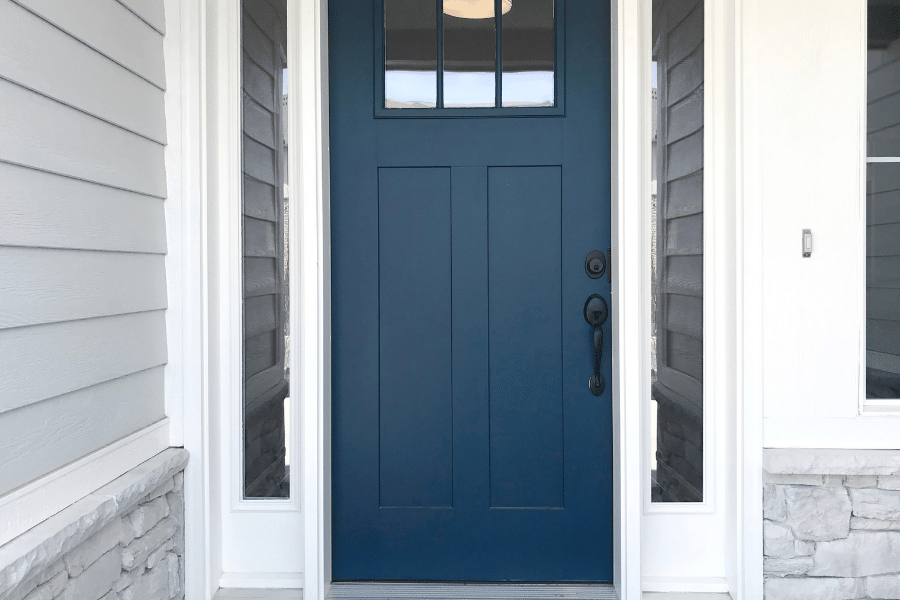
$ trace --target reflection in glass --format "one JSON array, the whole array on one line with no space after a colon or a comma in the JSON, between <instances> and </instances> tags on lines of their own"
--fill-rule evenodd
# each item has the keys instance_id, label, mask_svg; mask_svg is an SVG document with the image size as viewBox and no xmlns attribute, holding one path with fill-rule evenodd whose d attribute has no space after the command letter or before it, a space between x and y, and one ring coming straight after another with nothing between
<instances>
[{"instance_id":1,"label":"reflection in glass","mask_svg":"<svg viewBox=\"0 0 900 600\"><path fill-rule=\"evenodd\" d=\"M652 117L650 206L651 210L651 421L654 451L651 466L651 501L656 502L701 502L703 498L703 127L704 82L703 75L704 22L703 0L653 0Z\"/></svg>"},{"instance_id":2,"label":"reflection in glass","mask_svg":"<svg viewBox=\"0 0 900 600\"><path fill-rule=\"evenodd\" d=\"M555 84L554 80L555 50L554 0L516 0L512 8L501 20L502 34L502 107L554 106L555 98Z\"/></svg>"},{"instance_id":3,"label":"reflection in glass","mask_svg":"<svg viewBox=\"0 0 900 600\"><path fill-rule=\"evenodd\" d=\"M868 0L868 87L867 135L868 155L887 162L870 162L867 166L866 189L866 397L873 399L900 399L900 0Z\"/></svg>"},{"instance_id":4,"label":"reflection in glass","mask_svg":"<svg viewBox=\"0 0 900 600\"><path fill-rule=\"evenodd\" d=\"M897 40L900 36L900 0L868 0L868 35L867 136L868 156L883 157L900 156L900 73L900 45Z\"/></svg>"},{"instance_id":5,"label":"reflection in glass","mask_svg":"<svg viewBox=\"0 0 900 600\"><path fill-rule=\"evenodd\" d=\"M437 92L437 56L436 3L431 0L384 0L385 43L385 108L432 108L436 106Z\"/></svg>"},{"instance_id":6,"label":"reflection in glass","mask_svg":"<svg viewBox=\"0 0 900 600\"><path fill-rule=\"evenodd\" d=\"M242 241L244 291L243 310L243 457L244 473L243 490L245 498L286 498L290 494L289 469L286 440L288 422L286 415L289 398L288 343L288 258L287 229L288 199L286 195L287 127L286 0L242 0L242 138L243 214Z\"/></svg>"},{"instance_id":7,"label":"reflection in glass","mask_svg":"<svg viewBox=\"0 0 900 600\"><path fill-rule=\"evenodd\" d=\"M443 104L444 108L494 107L496 95L496 39L495 18L462 18L443 14L443 67L444 71L443 92Z\"/></svg>"}]
</instances>

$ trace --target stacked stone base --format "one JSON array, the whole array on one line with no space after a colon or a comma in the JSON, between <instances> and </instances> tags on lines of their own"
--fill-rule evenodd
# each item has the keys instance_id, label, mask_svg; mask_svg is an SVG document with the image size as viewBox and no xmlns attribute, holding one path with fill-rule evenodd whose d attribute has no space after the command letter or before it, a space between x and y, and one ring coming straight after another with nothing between
<instances>
[{"instance_id":1,"label":"stacked stone base","mask_svg":"<svg viewBox=\"0 0 900 600\"><path fill-rule=\"evenodd\" d=\"M0 565L0 600L172 600L184 598L184 530L183 471L187 458L186 451L171 449L154 458L0 548L0 555L12 561Z\"/></svg>"},{"instance_id":2,"label":"stacked stone base","mask_svg":"<svg viewBox=\"0 0 900 600\"><path fill-rule=\"evenodd\" d=\"M900 453L835 451L810 450L806 451L767 450L764 495L764 551L765 591L767 600L823 600L900 599Z\"/></svg>"}]
</instances>

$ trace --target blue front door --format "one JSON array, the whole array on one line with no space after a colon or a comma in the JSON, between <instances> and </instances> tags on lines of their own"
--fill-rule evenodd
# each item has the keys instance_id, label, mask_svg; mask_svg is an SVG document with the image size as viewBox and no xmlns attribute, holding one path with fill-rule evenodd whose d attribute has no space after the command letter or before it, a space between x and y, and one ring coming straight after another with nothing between
<instances>
[{"instance_id":1,"label":"blue front door","mask_svg":"<svg viewBox=\"0 0 900 600\"><path fill-rule=\"evenodd\" d=\"M610 247L610 17L608 4L597 0L489 0L501 18L465 20L447 7L480 4L470 0L440 3L433 0L330 1L329 6L331 185L333 576L335 580L496 581L612 581L612 462L611 387L589 389L597 358L605 381L609 382L610 322L601 336L584 318L585 301L595 293L609 300L608 277L589 270L602 267L603 257L586 263L587 255ZM426 19L394 39L386 20L405 8ZM549 34L529 20L528 8L548 2L554 23ZM546 61L528 57L540 45L551 54ZM421 57L396 58L404 43ZM601 359L594 347L605 342Z\"/></svg>"}]
</instances>

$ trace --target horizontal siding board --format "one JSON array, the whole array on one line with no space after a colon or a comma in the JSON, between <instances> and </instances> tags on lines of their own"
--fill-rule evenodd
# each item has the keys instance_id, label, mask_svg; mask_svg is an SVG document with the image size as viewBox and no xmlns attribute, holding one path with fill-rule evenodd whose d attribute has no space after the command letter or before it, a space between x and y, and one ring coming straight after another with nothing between
<instances>
[{"instance_id":1,"label":"horizontal siding board","mask_svg":"<svg viewBox=\"0 0 900 600\"><path fill-rule=\"evenodd\" d=\"M276 230L275 232L276 223L244 217L244 256L253 257L276 257L277 250L275 240Z\"/></svg>"},{"instance_id":2,"label":"horizontal siding board","mask_svg":"<svg viewBox=\"0 0 900 600\"><path fill-rule=\"evenodd\" d=\"M867 196L867 216L866 221L868 225L873 225L893 223L900 223L900 189L876 194L871 194Z\"/></svg>"},{"instance_id":3,"label":"horizontal siding board","mask_svg":"<svg viewBox=\"0 0 900 600\"><path fill-rule=\"evenodd\" d=\"M0 496L102 448L164 418L164 368L157 367L56 397L15 410L0 414Z\"/></svg>"},{"instance_id":4,"label":"horizontal siding board","mask_svg":"<svg viewBox=\"0 0 900 600\"><path fill-rule=\"evenodd\" d=\"M262 145L245 135L243 139L244 163L243 168L245 173L265 183L272 185L276 185L276 154L273 150Z\"/></svg>"},{"instance_id":5,"label":"horizontal siding board","mask_svg":"<svg viewBox=\"0 0 900 600\"><path fill-rule=\"evenodd\" d=\"M685 177L668 183L666 202L666 217L670 219L699 213L703 211L703 171L700 170Z\"/></svg>"},{"instance_id":6,"label":"horizontal siding board","mask_svg":"<svg viewBox=\"0 0 900 600\"><path fill-rule=\"evenodd\" d=\"M900 123L900 94L895 94L876 100L869 102L867 110L867 120L866 122L867 132L874 132Z\"/></svg>"},{"instance_id":7,"label":"horizontal siding board","mask_svg":"<svg viewBox=\"0 0 900 600\"><path fill-rule=\"evenodd\" d=\"M263 32L253 19L245 17L242 22L243 29L242 36L242 48L250 58L274 79L276 75L272 69L275 55L273 41L267 33Z\"/></svg>"},{"instance_id":8,"label":"horizontal siding board","mask_svg":"<svg viewBox=\"0 0 900 600\"><path fill-rule=\"evenodd\" d=\"M165 35L166 27L164 4L163 0L118 0L125 6L161 34Z\"/></svg>"},{"instance_id":9,"label":"horizontal siding board","mask_svg":"<svg viewBox=\"0 0 900 600\"><path fill-rule=\"evenodd\" d=\"M703 168L703 135L701 130L683 139L667 145L667 180L669 181L680 178L698 171Z\"/></svg>"},{"instance_id":10,"label":"horizontal siding board","mask_svg":"<svg viewBox=\"0 0 900 600\"><path fill-rule=\"evenodd\" d=\"M48 0L14 0L19 4L27 8L74 37L149 81L161 89L165 89L165 68L163 50L163 36L116 0L86 0L70 1Z\"/></svg>"},{"instance_id":11,"label":"horizontal siding board","mask_svg":"<svg viewBox=\"0 0 900 600\"><path fill-rule=\"evenodd\" d=\"M877 352L894 355L900 355L900 322L896 321L891 321L871 319L867 319L866 324L866 344L867 350Z\"/></svg>"},{"instance_id":12,"label":"horizontal siding board","mask_svg":"<svg viewBox=\"0 0 900 600\"><path fill-rule=\"evenodd\" d=\"M703 380L702 355L702 340L676 332L669 331L666 337L668 366L689 376L699 381Z\"/></svg>"},{"instance_id":13,"label":"horizontal siding board","mask_svg":"<svg viewBox=\"0 0 900 600\"><path fill-rule=\"evenodd\" d=\"M867 180L867 194L879 194L885 192L900 190L900 163L873 163L868 165L866 178Z\"/></svg>"},{"instance_id":14,"label":"horizontal siding board","mask_svg":"<svg viewBox=\"0 0 900 600\"><path fill-rule=\"evenodd\" d=\"M900 288L900 257L875 257L867 258L866 288Z\"/></svg>"},{"instance_id":15,"label":"horizontal siding board","mask_svg":"<svg viewBox=\"0 0 900 600\"><path fill-rule=\"evenodd\" d=\"M245 298L269 294L273 294L277 292L275 258L261 258L249 257L244 259L244 292Z\"/></svg>"},{"instance_id":16,"label":"horizontal siding board","mask_svg":"<svg viewBox=\"0 0 900 600\"><path fill-rule=\"evenodd\" d=\"M16 165L0 162L0 221L0 245L135 252L161 254L166 253L165 204L160 199Z\"/></svg>"},{"instance_id":17,"label":"horizontal siding board","mask_svg":"<svg viewBox=\"0 0 900 600\"><path fill-rule=\"evenodd\" d=\"M695 3L693 8L686 18L682 20L667 34L667 64L671 67L682 61L685 57L694 52L703 41L704 37L704 15L702 3Z\"/></svg>"},{"instance_id":18,"label":"horizontal siding board","mask_svg":"<svg viewBox=\"0 0 900 600\"><path fill-rule=\"evenodd\" d=\"M667 387L702 407L703 391L703 387L701 382L681 372L672 369L664 365L660 365L657 373L658 381Z\"/></svg>"},{"instance_id":19,"label":"horizontal siding board","mask_svg":"<svg viewBox=\"0 0 900 600\"><path fill-rule=\"evenodd\" d=\"M166 183L163 146L4 80L0 80L0 155L0 161L11 162L162 198L166 196Z\"/></svg>"},{"instance_id":20,"label":"horizontal siding board","mask_svg":"<svg viewBox=\"0 0 900 600\"><path fill-rule=\"evenodd\" d=\"M275 331L269 331L246 339L244 347L244 369L245 377L251 377L273 366L277 363L276 349L276 338Z\"/></svg>"},{"instance_id":21,"label":"horizontal siding board","mask_svg":"<svg viewBox=\"0 0 900 600\"><path fill-rule=\"evenodd\" d=\"M0 0L0 75L52 98L163 144L167 141L163 91L95 51L10 0Z\"/></svg>"},{"instance_id":22,"label":"horizontal siding board","mask_svg":"<svg viewBox=\"0 0 900 600\"><path fill-rule=\"evenodd\" d=\"M866 228L867 254L868 257L882 256L896 256L900 255L900 223L890 223L892 224L871 225Z\"/></svg>"},{"instance_id":23,"label":"horizontal siding board","mask_svg":"<svg viewBox=\"0 0 900 600\"><path fill-rule=\"evenodd\" d=\"M274 88L274 81L271 75L266 72L252 61L245 54L243 57L243 86L246 93L265 108L274 112L275 109L273 92Z\"/></svg>"},{"instance_id":24,"label":"horizontal siding board","mask_svg":"<svg viewBox=\"0 0 900 600\"><path fill-rule=\"evenodd\" d=\"M0 329L162 309L166 309L166 286L165 257L161 255L46 249L0 247Z\"/></svg>"},{"instance_id":25,"label":"horizontal siding board","mask_svg":"<svg viewBox=\"0 0 900 600\"><path fill-rule=\"evenodd\" d=\"M254 179L244 174L243 179L244 207L244 213L246 216L269 221L276 221L276 195L277 191L274 186Z\"/></svg>"},{"instance_id":26,"label":"horizontal siding board","mask_svg":"<svg viewBox=\"0 0 900 600\"><path fill-rule=\"evenodd\" d=\"M666 259L667 263L665 291L669 293L701 297L702 293L703 273L703 256L674 256Z\"/></svg>"},{"instance_id":27,"label":"horizontal siding board","mask_svg":"<svg viewBox=\"0 0 900 600\"><path fill-rule=\"evenodd\" d=\"M272 149L277 149L275 144L276 138L274 124L274 116L271 112L264 108L246 94L243 94L244 107L243 108L243 129L246 134L256 141Z\"/></svg>"},{"instance_id":28,"label":"horizontal siding board","mask_svg":"<svg viewBox=\"0 0 900 600\"><path fill-rule=\"evenodd\" d=\"M867 154L870 156L897 156L900 152L900 125L895 125L867 135Z\"/></svg>"},{"instance_id":29,"label":"horizontal siding board","mask_svg":"<svg viewBox=\"0 0 900 600\"><path fill-rule=\"evenodd\" d=\"M275 330L278 326L276 322L276 302L279 297L274 295L266 295L247 299L244 304L245 313L244 328L244 338L252 337L264 332Z\"/></svg>"},{"instance_id":30,"label":"horizontal siding board","mask_svg":"<svg viewBox=\"0 0 900 600\"><path fill-rule=\"evenodd\" d=\"M703 83L704 61L702 45L688 57L670 69L668 76L667 100L669 106L676 104L695 90Z\"/></svg>"},{"instance_id":31,"label":"horizontal siding board","mask_svg":"<svg viewBox=\"0 0 900 600\"><path fill-rule=\"evenodd\" d=\"M703 338L703 298L671 294L667 298L667 311L666 328L670 331L681 333L699 339Z\"/></svg>"},{"instance_id":32,"label":"horizontal siding board","mask_svg":"<svg viewBox=\"0 0 900 600\"><path fill-rule=\"evenodd\" d=\"M870 288L866 290L867 301L866 304L866 310L867 318L885 320L900 321L900 288L891 289L889 288Z\"/></svg>"},{"instance_id":33,"label":"horizontal siding board","mask_svg":"<svg viewBox=\"0 0 900 600\"><path fill-rule=\"evenodd\" d=\"M867 98L870 103L890 94L900 91L898 84L900 80L900 61L896 61L869 71L867 75Z\"/></svg>"},{"instance_id":34,"label":"horizontal siding board","mask_svg":"<svg viewBox=\"0 0 900 600\"><path fill-rule=\"evenodd\" d=\"M666 255L671 256L699 255L703 253L703 213L668 220L666 236Z\"/></svg>"},{"instance_id":35,"label":"horizontal siding board","mask_svg":"<svg viewBox=\"0 0 900 600\"><path fill-rule=\"evenodd\" d=\"M703 87L700 87L680 102L668 109L667 125L668 131L667 142L670 144L703 128Z\"/></svg>"},{"instance_id":36,"label":"horizontal siding board","mask_svg":"<svg viewBox=\"0 0 900 600\"><path fill-rule=\"evenodd\" d=\"M282 363L279 363L253 376L246 379L244 396L246 403L270 390L284 380L284 367Z\"/></svg>"},{"instance_id":37,"label":"horizontal siding board","mask_svg":"<svg viewBox=\"0 0 900 600\"><path fill-rule=\"evenodd\" d=\"M0 399L0 413L136 372L164 364L167 360L164 310L145 313L132 314L4 330L0 331L0 387L4 392Z\"/></svg>"},{"instance_id":38,"label":"horizontal siding board","mask_svg":"<svg viewBox=\"0 0 900 600\"><path fill-rule=\"evenodd\" d=\"M267 2L248 2L243 5L246 12L259 28L260 30L265 32L282 46L286 46L286 25L272 6Z\"/></svg>"}]
</instances>

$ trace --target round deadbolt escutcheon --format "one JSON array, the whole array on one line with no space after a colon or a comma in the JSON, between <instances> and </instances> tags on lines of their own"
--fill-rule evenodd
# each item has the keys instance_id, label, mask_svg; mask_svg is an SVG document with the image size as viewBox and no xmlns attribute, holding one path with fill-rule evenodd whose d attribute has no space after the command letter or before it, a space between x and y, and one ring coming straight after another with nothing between
<instances>
[{"instance_id":1,"label":"round deadbolt escutcheon","mask_svg":"<svg viewBox=\"0 0 900 600\"><path fill-rule=\"evenodd\" d=\"M608 317L608 306L603 297L597 294L592 294L586 301L584 307L584 317L587 323L594 327L598 327L605 323Z\"/></svg>"},{"instance_id":2,"label":"round deadbolt escutcheon","mask_svg":"<svg viewBox=\"0 0 900 600\"><path fill-rule=\"evenodd\" d=\"M606 257L602 252L595 250L590 252L589 252L585 260L585 271L588 276L593 279L599 279L605 273L607 266Z\"/></svg>"}]
</instances>

